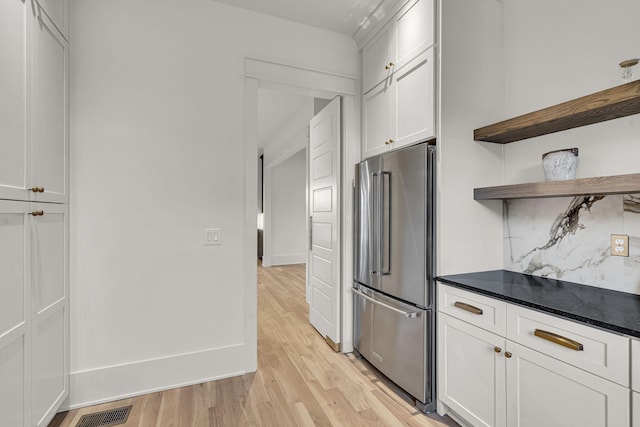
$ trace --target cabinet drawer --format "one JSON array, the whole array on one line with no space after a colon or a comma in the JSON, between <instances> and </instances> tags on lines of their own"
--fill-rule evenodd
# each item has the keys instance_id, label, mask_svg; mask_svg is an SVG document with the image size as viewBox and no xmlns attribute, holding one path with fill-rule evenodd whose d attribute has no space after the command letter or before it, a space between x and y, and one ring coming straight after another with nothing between
<instances>
[{"instance_id":1,"label":"cabinet drawer","mask_svg":"<svg viewBox=\"0 0 640 427\"><path fill-rule=\"evenodd\" d=\"M619 384L629 388L629 339L625 337L588 326L510 304L507 304L507 335L508 339Z\"/></svg>"},{"instance_id":2,"label":"cabinet drawer","mask_svg":"<svg viewBox=\"0 0 640 427\"><path fill-rule=\"evenodd\" d=\"M438 283L438 311L445 313L491 332L504 336L506 333L506 303L492 298L487 297L471 292Z\"/></svg>"},{"instance_id":3,"label":"cabinet drawer","mask_svg":"<svg viewBox=\"0 0 640 427\"><path fill-rule=\"evenodd\" d=\"M632 389L637 392L640 392L640 340L634 340L631 340L632 346L631 356L632 358L631 365L632 385ZM638 415L640 418L640 413Z\"/></svg>"}]
</instances>

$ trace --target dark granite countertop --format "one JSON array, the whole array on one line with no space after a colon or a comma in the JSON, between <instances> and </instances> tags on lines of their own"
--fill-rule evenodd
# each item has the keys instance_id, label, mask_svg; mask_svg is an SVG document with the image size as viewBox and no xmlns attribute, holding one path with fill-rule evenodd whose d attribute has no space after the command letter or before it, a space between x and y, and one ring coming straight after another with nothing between
<instances>
[{"instance_id":1,"label":"dark granite countertop","mask_svg":"<svg viewBox=\"0 0 640 427\"><path fill-rule=\"evenodd\" d=\"M502 270L442 276L437 278L440 282L491 297L538 310L612 331L640 338L640 295L616 291L569 282Z\"/></svg>"}]
</instances>

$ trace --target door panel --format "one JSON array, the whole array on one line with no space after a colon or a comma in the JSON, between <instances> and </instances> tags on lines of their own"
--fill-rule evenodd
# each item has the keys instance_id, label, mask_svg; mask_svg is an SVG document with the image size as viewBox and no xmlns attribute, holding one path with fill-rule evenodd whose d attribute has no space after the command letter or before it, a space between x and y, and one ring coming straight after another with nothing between
<instances>
[{"instance_id":1,"label":"door panel","mask_svg":"<svg viewBox=\"0 0 640 427\"><path fill-rule=\"evenodd\" d=\"M396 67L400 67L410 58L414 57L422 51L426 50L430 46L434 44L434 0L419 0L405 7L395 18L396 26Z\"/></svg>"},{"instance_id":2,"label":"door panel","mask_svg":"<svg viewBox=\"0 0 640 427\"><path fill-rule=\"evenodd\" d=\"M364 150L363 157L368 157L388 151L392 147L388 143L394 133L391 127L392 121L392 115L390 98L392 89L389 81L385 80L368 93L364 95L362 100L363 112L363 143Z\"/></svg>"},{"instance_id":3,"label":"door panel","mask_svg":"<svg viewBox=\"0 0 640 427\"><path fill-rule=\"evenodd\" d=\"M25 374L26 346L24 334L20 334L17 338L4 345L0 339L0 425L5 426L20 426L27 425L24 423L25 391L24 386L26 383Z\"/></svg>"},{"instance_id":4,"label":"door panel","mask_svg":"<svg viewBox=\"0 0 640 427\"><path fill-rule=\"evenodd\" d=\"M505 358L503 354L505 347L505 339L496 335L442 313L438 313L438 324L439 394L438 398L473 426L505 427L506 423Z\"/></svg>"},{"instance_id":5,"label":"door panel","mask_svg":"<svg viewBox=\"0 0 640 427\"><path fill-rule=\"evenodd\" d=\"M382 217L380 228L382 253L380 257L382 264L379 289L388 294L423 307L431 306L429 287L427 284L427 196L427 148L425 144L389 153L382 157L382 175L381 198L383 205L381 209Z\"/></svg>"},{"instance_id":6,"label":"door panel","mask_svg":"<svg viewBox=\"0 0 640 427\"><path fill-rule=\"evenodd\" d=\"M355 226L356 232L356 238L355 281L373 287L378 287L378 278L375 272L377 264L378 243L377 232L377 212L376 207L377 187L374 182L380 167L380 159L376 157L357 164L356 175L356 222Z\"/></svg>"},{"instance_id":7,"label":"door panel","mask_svg":"<svg viewBox=\"0 0 640 427\"><path fill-rule=\"evenodd\" d=\"M67 173L68 123L67 77L68 51L68 44L46 15L38 8L38 19L33 25L33 54L32 131L32 186L44 187L44 193L34 193L36 201L67 202Z\"/></svg>"},{"instance_id":8,"label":"door panel","mask_svg":"<svg viewBox=\"0 0 640 427\"><path fill-rule=\"evenodd\" d=\"M69 0L37 0L46 14L50 18L61 33L68 39L68 30L69 22L68 24L69 8Z\"/></svg>"},{"instance_id":9,"label":"door panel","mask_svg":"<svg viewBox=\"0 0 640 427\"><path fill-rule=\"evenodd\" d=\"M395 121L394 126L396 147L429 139L435 137L434 67L434 48L430 48L407 64L397 69L394 75L394 97Z\"/></svg>"},{"instance_id":10,"label":"door panel","mask_svg":"<svg viewBox=\"0 0 640 427\"><path fill-rule=\"evenodd\" d=\"M30 278L28 266L30 261L29 257L28 222L29 202L0 201L0 426L20 426L29 424L28 415L25 410L29 404L29 387L30 358L31 328L30 313L31 295L29 283Z\"/></svg>"},{"instance_id":11,"label":"door panel","mask_svg":"<svg viewBox=\"0 0 640 427\"><path fill-rule=\"evenodd\" d=\"M372 357L371 354L371 344L373 317L373 304L366 299L354 292L353 298L354 304L354 348L366 359L370 361ZM355 288L362 291L362 287Z\"/></svg>"},{"instance_id":12,"label":"door panel","mask_svg":"<svg viewBox=\"0 0 640 427\"><path fill-rule=\"evenodd\" d=\"M340 208L339 204L341 119L340 98L336 97L310 121L309 175L311 200L310 207L312 236L309 257L311 270L309 276L311 295L309 314L310 323L328 340L340 344L340 295L341 291L340 276L340 229L339 218ZM315 233L321 233L316 238Z\"/></svg>"},{"instance_id":13,"label":"door panel","mask_svg":"<svg viewBox=\"0 0 640 427\"><path fill-rule=\"evenodd\" d=\"M32 342L33 349L32 362L32 403L32 420L39 426L46 426L51 420L59 407L68 394L69 352L68 271L67 249L68 209L67 205L49 204L34 204L35 211L41 210L43 214L32 218L31 256L32 260L32 286L35 293Z\"/></svg>"},{"instance_id":14,"label":"door panel","mask_svg":"<svg viewBox=\"0 0 640 427\"><path fill-rule=\"evenodd\" d=\"M385 26L378 35L367 44L363 49L362 57L363 87L363 93L367 93L372 88L385 79L391 74L392 70L389 66L389 62L396 56L393 50L395 46L394 37L394 30L393 26Z\"/></svg>"},{"instance_id":15,"label":"door panel","mask_svg":"<svg viewBox=\"0 0 640 427\"><path fill-rule=\"evenodd\" d=\"M507 348L514 356L506 361L507 371L507 426L512 427L567 426L596 427L624 427L629 425L630 415L630 393L629 389L520 345L508 342Z\"/></svg>"},{"instance_id":16,"label":"door panel","mask_svg":"<svg viewBox=\"0 0 640 427\"><path fill-rule=\"evenodd\" d=\"M25 3L20 0L5 0L0 3L0 151L0 198L28 200L29 196L25 189L27 184L27 165L28 151L26 129L26 87L27 65L25 61L26 56L28 15Z\"/></svg>"},{"instance_id":17,"label":"door panel","mask_svg":"<svg viewBox=\"0 0 640 427\"><path fill-rule=\"evenodd\" d=\"M428 361L427 357L431 353L427 341L427 331L431 331L432 315L430 311L421 310L375 292L375 300L408 313L415 313L415 317L411 318L381 304L373 304L372 349L371 363L397 384L413 396L422 402L431 401L431 396L426 391L431 389L430 384L426 384L425 379L430 382L432 378L426 378L425 373Z\"/></svg>"}]
</instances>

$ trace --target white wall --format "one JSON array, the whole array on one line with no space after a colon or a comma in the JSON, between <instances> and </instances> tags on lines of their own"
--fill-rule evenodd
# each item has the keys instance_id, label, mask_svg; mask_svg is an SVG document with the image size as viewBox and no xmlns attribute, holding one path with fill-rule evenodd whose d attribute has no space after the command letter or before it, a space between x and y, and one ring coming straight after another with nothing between
<instances>
[{"instance_id":1,"label":"white wall","mask_svg":"<svg viewBox=\"0 0 640 427\"><path fill-rule=\"evenodd\" d=\"M270 206L271 244L271 265L279 265L305 263L307 246L306 222L306 150L301 150L289 158L273 167L271 173L271 202Z\"/></svg>"},{"instance_id":2,"label":"white wall","mask_svg":"<svg viewBox=\"0 0 640 427\"><path fill-rule=\"evenodd\" d=\"M506 109L504 118L526 113L621 84L619 61L640 57L640 26L636 23L640 13L640 2L636 0L589 1L579 0L552 1L507 0L505 4L505 77ZM637 159L640 155L638 140L640 133L640 118L636 115L628 117L513 143L505 145L505 180L508 184L545 180L541 165L541 155L547 151L563 148L579 147L580 153L579 178L640 172ZM640 76L640 67L636 67L636 77Z\"/></svg>"},{"instance_id":3,"label":"white wall","mask_svg":"<svg viewBox=\"0 0 640 427\"><path fill-rule=\"evenodd\" d=\"M250 174L244 171L256 164L257 152L243 146L243 116L248 107L243 104L243 57L251 56L354 76L358 71L355 42L345 36L203 0L85 0L72 3L71 114L72 249L71 294L71 395L69 405L73 407L164 388L242 373L256 369L255 284L245 272L243 262L245 253L255 254L256 166ZM222 227L222 246L203 246L203 228ZM245 228L250 228L255 244L245 250ZM252 227L244 219L247 214L254 218Z\"/></svg>"},{"instance_id":4,"label":"white wall","mask_svg":"<svg viewBox=\"0 0 640 427\"><path fill-rule=\"evenodd\" d=\"M473 188L502 184L502 146L473 141L473 130L499 119L503 113L502 78L502 3L495 0L441 0L439 4L440 20L439 48L440 62L439 123L438 154L437 267L437 274L441 275L502 268L502 204L496 201L478 202L473 199Z\"/></svg>"}]
</instances>

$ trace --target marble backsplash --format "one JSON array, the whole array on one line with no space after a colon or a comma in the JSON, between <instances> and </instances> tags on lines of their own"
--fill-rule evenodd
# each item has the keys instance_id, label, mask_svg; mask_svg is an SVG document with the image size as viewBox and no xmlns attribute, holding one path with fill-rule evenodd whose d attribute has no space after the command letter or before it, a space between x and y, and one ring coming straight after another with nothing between
<instances>
[{"instance_id":1,"label":"marble backsplash","mask_svg":"<svg viewBox=\"0 0 640 427\"><path fill-rule=\"evenodd\" d=\"M585 196L561 198L508 200L504 202L504 268L508 270L627 292L640 294L640 194L633 195ZM611 256L611 234L629 235L629 257Z\"/></svg>"}]
</instances>

